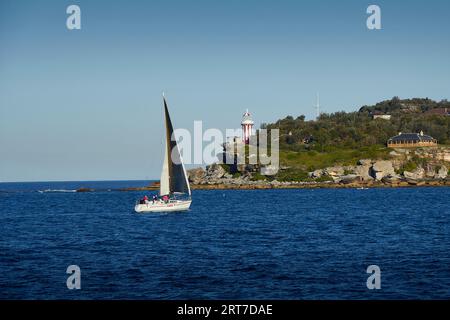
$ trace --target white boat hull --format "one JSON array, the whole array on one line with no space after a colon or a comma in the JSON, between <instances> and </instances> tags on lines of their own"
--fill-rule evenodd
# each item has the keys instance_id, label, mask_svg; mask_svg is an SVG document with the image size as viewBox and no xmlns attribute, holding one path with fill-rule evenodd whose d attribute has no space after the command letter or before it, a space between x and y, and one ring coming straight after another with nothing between
<instances>
[{"instance_id":1,"label":"white boat hull","mask_svg":"<svg viewBox=\"0 0 450 320\"><path fill-rule=\"evenodd\" d=\"M154 213L163 212L172 212L185 211L189 209L191 204L192 200L172 200L167 203L160 201L153 202L151 201L146 204L136 204L135 209L136 213L149 213L156 212Z\"/></svg>"}]
</instances>

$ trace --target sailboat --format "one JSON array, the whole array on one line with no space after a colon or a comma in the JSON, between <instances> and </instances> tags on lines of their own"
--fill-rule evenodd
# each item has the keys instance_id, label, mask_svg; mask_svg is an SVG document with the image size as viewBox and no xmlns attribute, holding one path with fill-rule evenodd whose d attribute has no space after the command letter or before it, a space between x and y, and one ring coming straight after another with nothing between
<instances>
[{"instance_id":1,"label":"sailboat","mask_svg":"<svg viewBox=\"0 0 450 320\"><path fill-rule=\"evenodd\" d=\"M151 201L147 200L136 203L135 207L135 211L139 213L158 212L172 212L188 210L191 204L191 192L189 182L179 149L173 133L173 128L168 109L166 100L163 94L166 135L165 143L164 160L162 168L160 183L159 198L155 199Z\"/></svg>"}]
</instances>

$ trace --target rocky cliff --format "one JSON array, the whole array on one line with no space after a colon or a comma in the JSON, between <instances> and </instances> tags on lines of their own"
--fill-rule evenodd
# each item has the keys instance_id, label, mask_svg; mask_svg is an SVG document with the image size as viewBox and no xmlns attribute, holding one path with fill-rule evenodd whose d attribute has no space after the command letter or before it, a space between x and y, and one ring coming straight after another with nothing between
<instances>
[{"instance_id":1,"label":"rocky cliff","mask_svg":"<svg viewBox=\"0 0 450 320\"><path fill-rule=\"evenodd\" d=\"M450 185L449 169L450 165L450 148L424 148L411 150L407 149L394 149L390 152L389 159L361 159L354 165L341 166L337 164L333 166L309 172L308 177L302 181L278 181L276 176L262 176L259 172L247 166L240 166L239 171L233 175L226 171L226 166L215 164L202 168L193 169L188 171L190 181L194 189L199 188L267 188L292 187L311 187L315 186L332 187L385 186L437 185Z\"/></svg>"}]
</instances>

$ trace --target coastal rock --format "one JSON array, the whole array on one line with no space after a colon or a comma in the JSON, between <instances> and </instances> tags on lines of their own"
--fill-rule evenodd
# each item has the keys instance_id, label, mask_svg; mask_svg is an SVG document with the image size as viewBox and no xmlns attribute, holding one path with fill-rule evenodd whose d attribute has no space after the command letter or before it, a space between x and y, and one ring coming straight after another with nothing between
<instances>
[{"instance_id":1,"label":"coastal rock","mask_svg":"<svg viewBox=\"0 0 450 320\"><path fill-rule=\"evenodd\" d=\"M225 179L232 179L233 177L233 175L229 173L225 173L223 177Z\"/></svg>"},{"instance_id":2,"label":"coastal rock","mask_svg":"<svg viewBox=\"0 0 450 320\"><path fill-rule=\"evenodd\" d=\"M438 148L432 148L420 149L416 150L415 154L420 157L423 158L427 158L440 161L445 161L450 162L450 148L446 147L440 147Z\"/></svg>"},{"instance_id":3,"label":"coastal rock","mask_svg":"<svg viewBox=\"0 0 450 320\"><path fill-rule=\"evenodd\" d=\"M269 183L272 185L277 186L281 185L281 182L277 181L278 180L274 180Z\"/></svg>"},{"instance_id":4,"label":"coastal rock","mask_svg":"<svg viewBox=\"0 0 450 320\"><path fill-rule=\"evenodd\" d=\"M421 186L425 185L425 181L420 181L413 179L408 179L407 182L409 185L420 186Z\"/></svg>"},{"instance_id":5,"label":"coastal rock","mask_svg":"<svg viewBox=\"0 0 450 320\"><path fill-rule=\"evenodd\" d=\"M245 172L256 172L258 170L259 166L255 164L246 164L245 168Z\"/></svg>"},{"instance_id":6,"label":"coastal rock","mask_svg":"<svg viewBox=\"0 0 450 320\"><path fill-rule=\"evenodd\" d=\"M427 163L425 170L425 177L431 179L433 179L435 177L436 173L436 169L437 169L434 165L428 164Z\"/></svg>"},{"instance_id":7,"label":"coastal rock","mask_svg":"<svg viewBox=\"0 0 450 320\"><path fill-rule=\"evenodd\" d=\"M396 183L401 180L402 180L402 177L400 175L393 173L395 174L390 174L382 178L382 182L389 183Z\"/></svg>"},{"instance_id":8,"label":"coastal rock","mask_svg":"<svg viewBox=\"0 0 450 320\"><path fill-rule=\"evenodd\" d=\"M354 174L357 166L356 166L348 165L350 166L345 166L343 167L345 171L345 172L349 172L353 174Z\"/></svg>"},{"instance_id":9,"label":"coastal rock","mask_svg":"<svg viewBox=\"0 0 450 320\"><path fill-rule=\"evenodd\" d=\"M188 180L194 184L199 184L204 180L206 173L206 171L202 168L197 168L193 169L187 170Z\"/></svg>"},{"instance_id":10,"label":"coastal rock","mask_svg":"<svg viewBox=\"0 0 450 320\"><path fill-rule=\"evenodd\" d=\"M408 149L396 148L395 147L394 151L400 154L409 154L409 150Z\"/></svg>"},{"instance_id":11,"label":"coastal rock","mask_svg":"<svg viewBox=\"0 0 450 320\"><path fill-rule=\"evenodd\" d=\"M381 181L383 177L395 174L395 171L391 161L388 161L385 160L381 161L376 161L373 165L371 171L372 175L376 180Z\"/></svg>"},{"instance_id":12,"label":"coastal rock","mask_svg":"<svg viewBox=\"0 0 450 320\"><path fill-rule=\"evenodd\" d=\"M332 177L336 177L344 175L344 168L340 166L336 166L334 167L330 167L325 169L325 174Z\"/></svg>"},{"instance_id":13,"label":"coastal rock","mask_svg":"<svg viewBox=\"0 0 450 320\"><path fill-rule=\"evenodd\" d=\"M450 151L447 151L443 152L439 155L438 156L439 159L442 160L447 161L445 162L450 162Z\"/></svg>"},{"instance_id":14,"label":"coastal rock","mask_svg":"<svg viewBox=\"0 0 450 320\"><path fill-rule=\"evenodd\" d=\"M267 166L261 167L261 169L260 171L262 175L269 176L273 176L277 174L279 168L277 166L269 165Z\"/></svg>"},{"instance_id":15,"label":"coastal rock","mask_svg":"<svg viewBox=\"0 0 450 320\"><path fill-rule=\"evenodd\" d=\"M359 175L355 174L349 174L340 177L340 183L347 184L353 183L355 182L359 182L361 181L361 177Z\"/></svg>"},{"instance_id":16,"label":"coastal rock","mask_svg":"<svg viewBox=\"0 0 450 320\"><path fill-rule=\"evenodd\" d=\"M443 165L443 166L440 167L440 168L434 177L436 179L446 179L448 175L448 169L447 167Z\"/></svg>"},{"instance_id":17,"label":"coastal rock","mask_svg":"<svg viewBox=\"0 0 450 320\"><path fill-rule=\"evenodd\" d=\"M312 172L309 172L308 175L309 177L314 179L322 177L324 174L324 170L320 169L316 170Z\"/></svg>"},{"instance_id":18,"label":"coastal rock","mask_svg":"<svg viewBox=\"0 0 450 320\"><path fill-rule=\"evenodd\" d=\"M371 166L372 164L372 160L370 159L361 159L358 161L358 165L365 166Z\"/></svg>"},{"instance_id":19,"label":"coastal rock","mask_svg":"<svg viewBox=\"0 0 450 320\"><path fill-rule=\"evenodd\" d=\"M363 181L369 181L373 180L373 178L370 174L371 168L371 163L369 164L365 163L364 165L360 165L355 167L354 172L356 175L360 176Z\"/></svg>"},{"instance_id":20,"label":"coastal rock","mask_svg":"<svg viewBox=\"0 0 450 320\"><path fill-rule=\"evenodd\" d=\"M424 178L425 176L425 170L422 168L420 167L418 168L412 172L404 171L404 173L403 174L406 179L411 180L419 180Z\"/></svg>"},{"instance_id":21,"label":"coastal rock","mask_svg":"<svg viewBox=\"0 0 450 320\"><path fill-rule=\"evenodd\" d=\"M222 178L226 173L225 169L220 165L216 163L215 163L206 167L206 176L208 179L209 180L216 180Z\"/></svg>"}]
</instances>

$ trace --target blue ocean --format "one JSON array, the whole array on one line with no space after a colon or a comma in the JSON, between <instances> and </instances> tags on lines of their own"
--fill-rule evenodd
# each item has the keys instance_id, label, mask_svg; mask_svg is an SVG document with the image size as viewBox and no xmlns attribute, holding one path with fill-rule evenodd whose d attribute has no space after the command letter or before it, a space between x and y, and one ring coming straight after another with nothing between
<instances>
[{"instance_id":1,"label":"blue ocean","mask_svg":"<svg viewBox=\"0 0 450 320\"><path fill-rule=\"evenodd\" d=\"M0 183L0 299L450 299L450 187L354 190L350 189L246 190L194 190L191 211L167 214L136 214L133 210L134 202L146 192L123 192L116 189L148 185L148 181L95 182ZM68 265L78 265L81 271L81 290L69 290L66 285ZM369 265L378 265L381 271L381 289L369 290L366 285ZM78 193L73 191L80 187L95 188L96 192Z\"/></svg>"}]
</instances>

